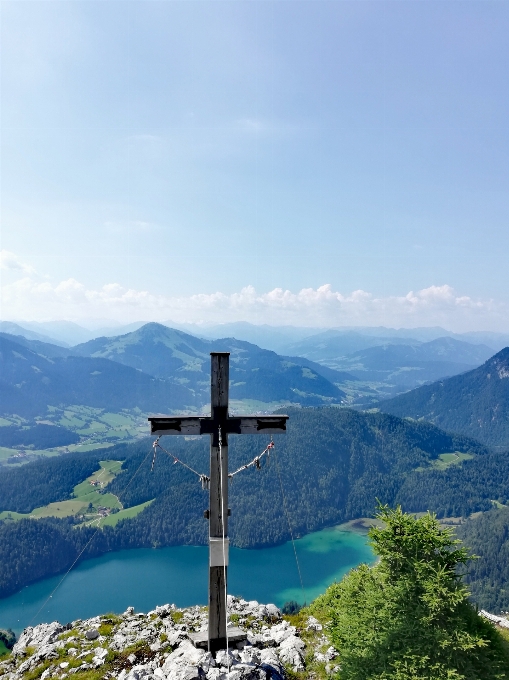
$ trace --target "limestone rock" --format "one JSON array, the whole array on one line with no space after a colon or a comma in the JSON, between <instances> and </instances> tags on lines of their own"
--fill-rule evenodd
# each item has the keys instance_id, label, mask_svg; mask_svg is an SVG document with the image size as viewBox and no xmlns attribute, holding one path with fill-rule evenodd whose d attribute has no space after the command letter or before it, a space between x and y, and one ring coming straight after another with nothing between
<instances>
[{"instance_id":1,"label":"limestone rock","mask_svg":"<svg viewBox=\"0 0 509 680\"><path fill-rule=\"evenodd\" d=\"M28 673L38 672L41 680L72 678L75 673L89 670L101 673L108 680L285 680L285 666L296 671L303 671L305 644L296 628L282 618L280 609L275 606L228 596L228 606L231 624L246 630L247 638L230 649L219 651L215 657L207 651L194 647L189 636L191 632L207 630L207 613L201 606L179 609L170 604L159 606L147 614L136 613L131 606L121 615L108 617L97 616L87 620L77 620L67 626L54 622L25 629L8 660L0 663L0 675L3 680L23 680ZM318 621L311 616L306 623L307 639L311 636L316 640L316 660L327 664L337 655ZM127 658L123 651L131 647L135 650ZM75 668L76 659L81 665Z\"/></svg>"},{"instance_id":2,"label":"limestone rock","mask_svg":"<svg viewBox=\"0 0 509 680\"><path fill-rule=\"evenodd\" d=\"M293 670L298 671L304 670L304 665L302 653L305 647L304 641L294 635L290 635L284 639L279 648L279 656L282 661L292 666Z\"/></svg>"},{"instance_id":3,"label":"limestone rock","mask_svg":"<svg viewBox=\"0 0 509 680\"><path fill-rule=\"evenodd\" d=\"M35 627L28 627L24 630L19 639L15 644L12 651L13 655L24 655L25 651L27 647L38 647L42 645L46 645L50 644L56 640L59 634L65 630L63 626L58 622L53 622L48 624L41 624Z\"/></svg>"},{"instance_id":4,"label":"limestone rock","mask_svg":"<svg viewBox=\"0 0 509 680\"><path fill-rule=\"evenodd\" d=\"M311 616L310 616L307 621L307 630L321 631L324 627L319 623L317 619Z\"/></svg>"}]
</instances>

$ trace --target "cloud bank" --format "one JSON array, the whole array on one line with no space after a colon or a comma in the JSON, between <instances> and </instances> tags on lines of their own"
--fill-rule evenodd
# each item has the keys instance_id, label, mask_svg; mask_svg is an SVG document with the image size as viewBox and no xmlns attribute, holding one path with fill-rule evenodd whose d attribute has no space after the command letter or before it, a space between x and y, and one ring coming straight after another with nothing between
<instances>
[{"instance_id":1,"label":"cloud bank","mask_svg":"<svg viewBox=\"0 0 509 680\"><path fill-rule=\"evenodd\" d=\"M109 318L120 322L172 320L179 323L220 323L236 321L246 321L258 324L313 326L378 325L407 327L441 325L456 331L476 329L507 330L507 309L503 304L458 294L450 285L434 285L398 296L381 297L362 290L345 293L334 291L329 283L316 288L304 288L296 293L279 287L264 293L256 291L253 286L246 286L238 292L227 294L220 292L182 297L154 294L148 291L125 288L117 283L110 283L93 290L72 278L55 284L27 275L1 288L1 315L3 319L47 320L64 318L75 321L96 317ZM9 253L5 260L8 267L29 274L29 269Z\"/></svg>"}]
</instances>

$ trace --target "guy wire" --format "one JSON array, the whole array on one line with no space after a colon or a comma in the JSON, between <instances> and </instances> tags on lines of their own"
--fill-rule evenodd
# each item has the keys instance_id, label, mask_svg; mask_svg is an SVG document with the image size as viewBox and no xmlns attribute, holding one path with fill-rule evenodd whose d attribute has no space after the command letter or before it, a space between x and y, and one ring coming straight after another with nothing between
<instances>
[{"instance_id":1,"label":"guy wire","mask_svg":"<svg viewBox=\"0 0 509 680\"><path fill-rule=\"evenodd\" d=\"M278 475L281 491L283 502L284 510L288 524L295 558L300 582L301 588L303 595L304 600L303 605L306 603L306 598L300 566L299 562L294 538L285 496L283 486L282 479L279 466L278 458L274 449L274 459L276 464L276 468Z\"/></svg>"}]
</instances>

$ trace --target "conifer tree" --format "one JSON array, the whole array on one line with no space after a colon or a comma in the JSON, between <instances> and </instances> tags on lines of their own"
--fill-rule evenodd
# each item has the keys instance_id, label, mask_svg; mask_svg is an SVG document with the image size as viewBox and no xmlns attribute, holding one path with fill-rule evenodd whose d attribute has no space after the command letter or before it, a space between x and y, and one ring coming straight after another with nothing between
<instances>
[{"instance_id":1,"label":"conifer tree","mask_svg":"<svg viewBox=\"0 0 509 680\"><path fill-rule=\"evenodd\" d=\"M468 592L458 572L469 560L468 552L448 529L442 529L435 516L429 513L419 518L381 505L377 517L383 524L383 528L373 527L369 533L370 541L380 561L373 567L363 565L353 570L339 583L332 586L315 604L315 609L328 615L332 640L340 656L340 680L492 680L509 678L509 657L506 643L492 625L482 619L468 599Z\"/></svg>"}]
</instances>

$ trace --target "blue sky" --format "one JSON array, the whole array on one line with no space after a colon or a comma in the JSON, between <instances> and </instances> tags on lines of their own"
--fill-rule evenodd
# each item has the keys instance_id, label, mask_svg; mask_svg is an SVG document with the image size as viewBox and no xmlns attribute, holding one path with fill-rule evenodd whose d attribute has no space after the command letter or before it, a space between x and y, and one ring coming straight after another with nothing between
<instances>
[{"instance_id":1,"label":"blue sky","mask_svg":"<svg viewBox=\"0 0 509 680\"><path fill-rule=\"evenodd\" d=\"M86 319L208 321L248 320L257 323L312 325L444 325L452 330L484 329L509 330L509 294L506 271L509 248L509 127L509 3L496 1L263 1L11 1L2 0L1 121L2 319Z\"/></svg>"}]
</instances>

